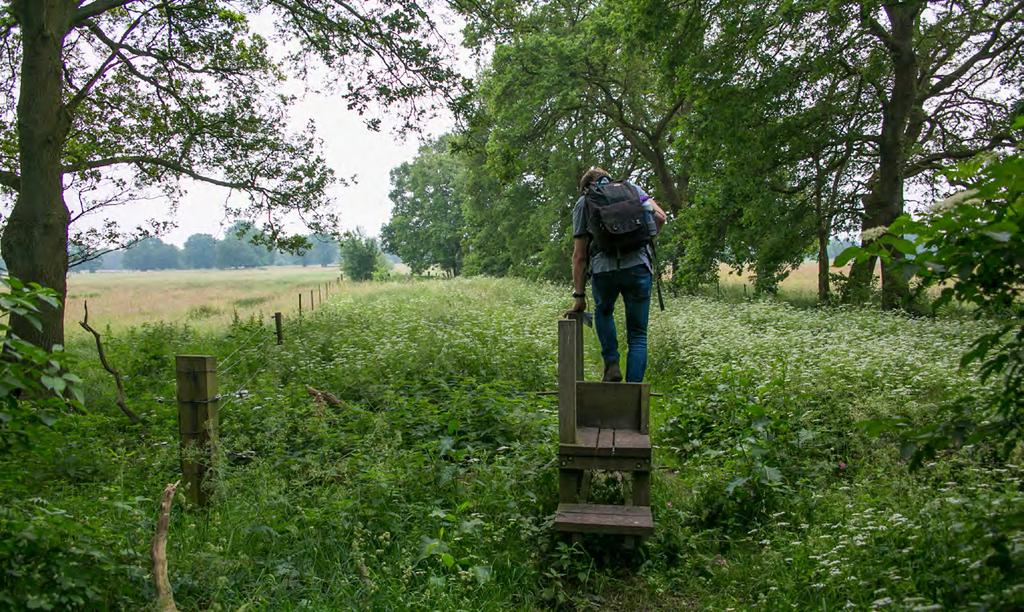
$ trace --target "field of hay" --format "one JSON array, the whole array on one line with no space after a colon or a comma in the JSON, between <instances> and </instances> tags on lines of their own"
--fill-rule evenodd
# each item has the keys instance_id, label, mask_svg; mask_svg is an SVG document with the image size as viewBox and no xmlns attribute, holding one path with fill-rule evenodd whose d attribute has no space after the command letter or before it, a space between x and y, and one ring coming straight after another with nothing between
<instances>
[{"instance_id":1,"label":"field of hay","mask_svg":"<svg viewBox=\"0 0 1024 612\"><path fill-rule=\"evenodd\" d=\"M208 328L220 328L232 320L236 313L241 317L263 314L268 316L277 311L288 313L298 311L299 294L303 293L303 307L309 309L310 289L316 294L317 287L334 284L328 288L332 292L343 288L336 284L340 274L336 267L316 267L286 266L282 267L236 270L188 270L112 272L71 274L68 279L68 294L65 325L70 335L84 333L76 322L82 320L85 302L89 305L90 323L99 330L108 325L115 329L155 321L187 323Z\"/></svg>"}]
</instances>

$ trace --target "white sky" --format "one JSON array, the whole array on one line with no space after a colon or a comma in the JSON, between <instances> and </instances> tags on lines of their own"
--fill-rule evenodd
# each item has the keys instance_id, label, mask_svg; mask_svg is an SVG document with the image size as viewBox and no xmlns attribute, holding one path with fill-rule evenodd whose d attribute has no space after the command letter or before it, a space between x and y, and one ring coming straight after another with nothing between
<instances>
[{"instance_id":1,"label":"white sky","mask_svg":"<svg viewBox=\"0 0 1024 612\"><path fill-rule=\"evenodd\" d=\"M291 80L284 89L299 96L291 110L290 125L293 130L300 131L311 119L323 144L324 157L337 176L347 179L356 178L346 186L337 185L328 193L334 201L334 211L340 215L342 230L362 228L372 235L377 235L382 225L389 220L392 206L388 196L390 189L390 169L414 158L423 139L436 137L454 128L454 119L447 110L441 109L436 117L424 120L420 125L423 132L400 138L392 128L397 124L389 119L386 112L377 113L384 119L379 133L369 130L357 112L348 110L340 96L308 91L306 82ZM229 190L184 179L181 184L187 190L173 219L178 226L160 238L180 247L191 234L207 233L221 238L232 220L225 218L224 203L229 196ZM103 214L80 219L81 227L98 226L108 217L118 221L125 230L145 223L148 218L167 219L166 201L141 201L108 210ZM462 24L449 13L434 15L438 26L451 44L458 44ZM253 30L264 35L270 43L272 55L283 55L283 49L274 40L270 18L261 14L251 20ZM468 53L460 48L457 52L459 68L468 72L472 69ZM286 219L289 232L306 233L304 226L296 219ZM322 83L309 83L313 89L331 89ZM232 202L241 202L245 194L231 194ZM67 192L65 197L70 207L75 205L75 198Z\"/></svg>"}]
</instances>

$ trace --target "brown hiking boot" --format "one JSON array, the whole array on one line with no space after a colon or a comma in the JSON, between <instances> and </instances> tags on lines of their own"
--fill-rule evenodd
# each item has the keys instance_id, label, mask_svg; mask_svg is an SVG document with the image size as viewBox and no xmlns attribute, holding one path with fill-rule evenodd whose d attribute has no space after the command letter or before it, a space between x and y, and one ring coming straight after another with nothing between
<instances>
[{"instance_id":1,"label":"brown hiking boot","mask_svg":"<svg viewBox=\"0 0 1024 612\"><path fill-rule=\"evenodd\" d=\"M603 377L603 382L621 382L623 379L619 364L615 363L606 364Z\"/></svg>"}]
</instances>

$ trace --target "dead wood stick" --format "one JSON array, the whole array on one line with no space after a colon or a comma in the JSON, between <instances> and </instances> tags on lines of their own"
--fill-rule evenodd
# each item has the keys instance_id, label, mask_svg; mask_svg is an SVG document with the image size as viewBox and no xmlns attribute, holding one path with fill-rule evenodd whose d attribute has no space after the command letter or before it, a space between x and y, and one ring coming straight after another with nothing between
<instances>
[{"instance_id":1,"label":"dead wood stick","mask_svg":"<svg viewBox=\"0 0 1024 612\"><path fill-rule=\"evenodd\" d=\"M325 403L333 407L344 407L344 402L331 393L326 391L321 391L314 388L312 386L306 385L307 393L317 402Z\"/></svg>"},{"instance_id":2,"label":"dead wood stick","mask_svg":"<svg viewBox=\"0 0 1024 612\"><path fill-rule=\"evenodd\" d=\"M166 552L170 515L174 495L179 484L180 480L165 487L161 500L157 528L152 542L151 553L154 584L157 596L157 612L177 612L168 575L168 568Z\"/></svg>"},{"instance_id":3,"label":"dead wood stick","mask_svg":"<svg viewBox=\"0 0 1024 612\"><path fill-rule=\"evenodd\" d=\"M116 384L117 394L117 398L116 402L121 411L127 416L132 423L139 424L143 420L126 405L124 389L121 375L118 370L112 367L107 359L101 339L101 335L88 324L88 308L87 301L84 302L84 320L80 322L80 326L94 336L100 361L106 371L113 376Z\"/></svg>"}]
</instances>

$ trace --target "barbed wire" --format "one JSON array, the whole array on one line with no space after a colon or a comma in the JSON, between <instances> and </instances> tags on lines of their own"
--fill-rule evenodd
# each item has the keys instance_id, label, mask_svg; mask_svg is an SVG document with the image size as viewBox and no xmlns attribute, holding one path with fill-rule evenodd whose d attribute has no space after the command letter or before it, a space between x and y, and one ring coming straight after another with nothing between
<instances>
[{"instance_id":1,"label":"barbed wire","mask_svg":"<svg viewBox=\"0 0 1024 612\"><path fill-rule=\"evenodd\" d=\"M269 337L265 328L261 327L240 342L232 352L219 360L222 364L230 362L230 359L244 349L253 346L254 340L262 336L265 340ZM218 369L222 372L226 372L240 362L243 356L239 356L235 363L228 365L223 365Z\"/></svg>"}]
</instances>

